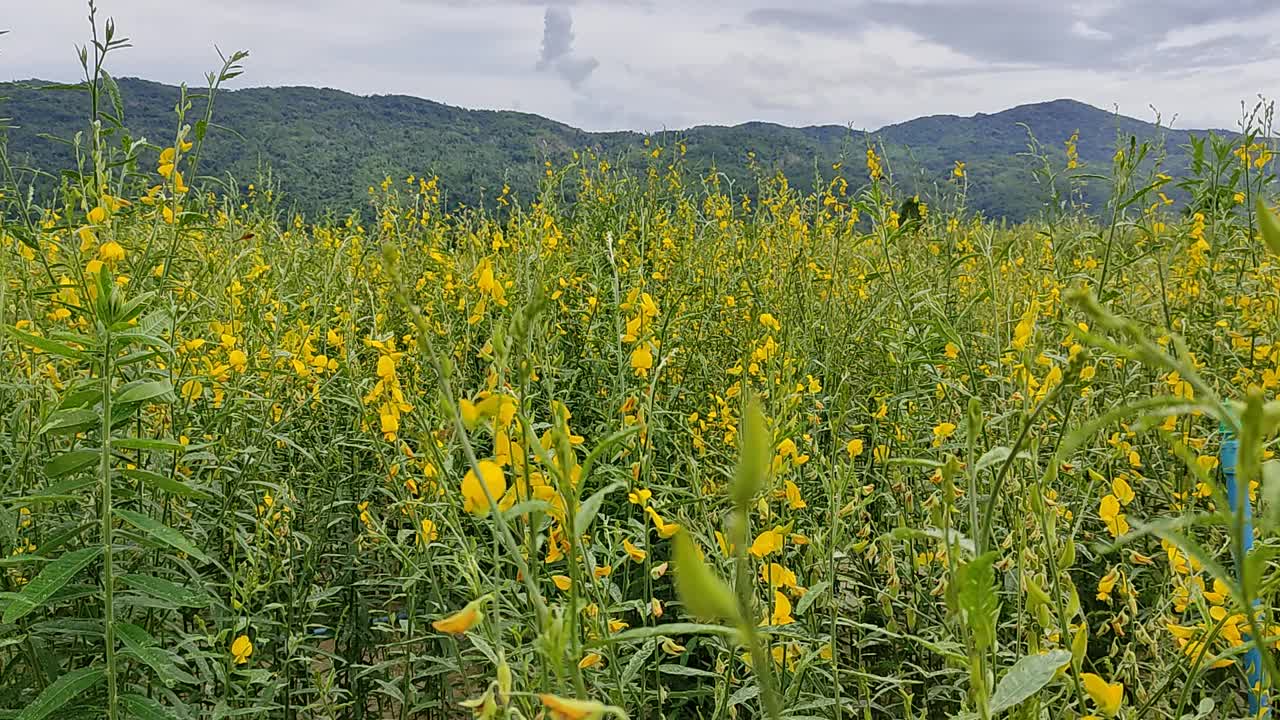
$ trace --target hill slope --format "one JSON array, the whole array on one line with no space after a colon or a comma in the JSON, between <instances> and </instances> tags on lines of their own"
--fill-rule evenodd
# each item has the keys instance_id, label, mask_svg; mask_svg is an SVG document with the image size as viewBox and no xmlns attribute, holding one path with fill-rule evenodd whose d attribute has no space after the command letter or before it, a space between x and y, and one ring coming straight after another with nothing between
<instances>
[{"instance_id":1,"label":"hill slope","mask_svg":"<svg viewBox=\"0 0 1280 720\"><path fill-rule=\"evenodd\" d=\"M631 132L590 133L528 113L465 109L407 96L358 96L331 89L286 87L227 90L220 94L201 172L252 182L268 165L288 196L306 211L362 207L368 186L388 176L438 173L451 201L472 204L493 196L505 181L525 200L532 196L544 160L565 161L574 149L592 148L607 157L636 156L645 135ZM1162 135L1168 152L1167 167L1175 172L1185 166L1189 131L1172 131L1069 100L1055 100L972 117L929 116L882 128L869 134L887 148L900 183L927 196L934 183L944 181L957 159L969 167L970 205L990 216L1021 220L1033 214L1045 200L1033 184L1027 150L1027 125L1054 155L1062 156L1063 141L1078 129L1080 158L1088 162L1108 164L1117 133L1155 140ZM784 171L795 186L809 189L816 170L827 171L844 150L858 164L869 135L835 125L794 128L764 123L748 123L731 127L701 126L675 133L687 143L689 161L696 167L715 166L739 183L752 181L746 153L753 150L757 166ZM83 129L87 101L82 93L44 91L42 81L0 84L0 115L13 118L8 142L18 162L51 171L73 165L70 147L39 136L46 133L66 138ZM158 144L172 137L178 88L138 79L120 79L126 123L135 134ZM203 108L198 101L190 118L199 117ZM1102 197L1088 197L1096 206Z\"/></svg>"}]
</instances>

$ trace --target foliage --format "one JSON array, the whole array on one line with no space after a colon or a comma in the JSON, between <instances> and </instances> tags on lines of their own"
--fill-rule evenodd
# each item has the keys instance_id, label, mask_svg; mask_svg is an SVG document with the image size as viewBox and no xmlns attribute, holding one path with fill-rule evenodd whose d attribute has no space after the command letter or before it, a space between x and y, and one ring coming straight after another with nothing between
<instances>
[{"instance_id":1,"label":"foliage","mask_svg":"<svg viewBox=\"0 0 1280 720\"><path fill-rule=\"evenodd\" d=\"M307 222L268 193L202 175L216 158L212 109L237 108L219 88L238 73L244 54L230 54L199 93L181 93L163 146L148 151L126 119L135 115L102 63L124 41L108 23L81 55L90 121L53 203L43 199L0 142L0 183L0 705L16 717L279 718L924 717L1242 717L1246 685L1237 656L1273 641L1280 473L1272 457L1280 415L1280 276L1269 115L1251 117L1242 136L1195 145L1192 174L1177 180L1149 162L1159 148L1124 138L1106 155L1108 202L1096 218L1073 202L1084 149L1058 155L1032 143L1033 176L1053 190L1041 221L998 227L973 214L967 193L979 164L950 165L940 202L918 201L895 181L893 159L866 143L814 192L798 191L785 174L760 172L750 191L700 167L678 144L631 138L640 166L585 151L539 170L530 195L495 197L496 208L450 209L441 177L381 178L367 206ZM1229 476L1258 506L1256 534L1226 499ZM1225 438L1239 447L1230 476L1217 467ZM1268 689L1280 676L1270 651L1259 668ZM1164 201L1180 184L1188 212ZM345 167L377 162L350 152Z\"/></svg>"},{"instance_id":2,"label":"foliage","mask_svg":"<svg viewBox=\"0 0 1280 720\"><path fill-rule=\"evenodd\" d=\"M332 209L362 207L367 201L366 189L386 176L437 175L447 190L446 205L493 205L505 186L527 203L536 198L547 160L559 166L571 160L574 152L588 149L611 162L642 173L652 144L686 148L689 167L703 175L714 166L741 192L754 192L757 179L781 171L796 188L821 190L836 174L831 165L857 156L868 143L883 145L898 172L901 189L937 203L957 160L966 162L974 179L966 193L970 207L992 218L1022 221L1038 213L1048 192L1027 190L1034 161L1027 157L1028 127L1048 142L1056 159L1066 159L1063 143L1076 132L1080 165L1108 165L1117 135L1164 146L1164 170L1179 175L1188 166L1191 134L1125 118L1068 99L1023 106L992 115L927 117L883 128L871 134L836 126L793 128L764 123L748 123L732 127L705 126L647 136L629 132L588 133L532 114L465 109L405 96L358 97L332 89L286 87L244 89L221 93L218 121L202 161L205 171L223 181L277 185L299 209L313 216ZM0 85L0 97L9 96L3 107L18 126L9 139L18 164L50 172L76 167L71 148L43 135L67 138L84 129L82 104L77 93L46 90L50 83L34 80ZM161 146L171 130L170 112L180 98L181 89L139 79L119 78L124 118L133 135ZM1107 199L1106 185L1079 180L1079 201L1101 209ZM203 114L202 98L192 97L194 113Z\"/></svg>"}]
</instances>

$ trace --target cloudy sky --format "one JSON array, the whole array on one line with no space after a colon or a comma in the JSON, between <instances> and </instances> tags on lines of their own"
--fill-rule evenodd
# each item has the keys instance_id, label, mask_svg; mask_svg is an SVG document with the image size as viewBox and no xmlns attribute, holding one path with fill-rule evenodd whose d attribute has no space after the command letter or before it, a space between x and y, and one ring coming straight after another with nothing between
<instances>
[{"instance_id":1,"label":"cloudy sky","mask_svg":"<svg viewBox=\"0 0 1280 720\"><path fill-rule=\"evenodd\" d=\"M224 0L184 4L163 0L99 0L99 15L112 17L134 44L108 62L113 74L173 82L197 82L219 63L215 50L248 49L247 71L230 86L321 85L363 94L401 93L474 108L519 109L589 129L655 129L764 120L794 125L837 124L869 129L923 115L993 112L1023 103L1069 97L1144 119L1153 119L1152 105L1179 127L1236 127L1242 102L1280 90L1280 3L1275 0L576 0ZM83 0L0 0L0 66L0 80L32 78L73 80L79 68L73 47L88 35Z\"/></svg>"}]
</instances>

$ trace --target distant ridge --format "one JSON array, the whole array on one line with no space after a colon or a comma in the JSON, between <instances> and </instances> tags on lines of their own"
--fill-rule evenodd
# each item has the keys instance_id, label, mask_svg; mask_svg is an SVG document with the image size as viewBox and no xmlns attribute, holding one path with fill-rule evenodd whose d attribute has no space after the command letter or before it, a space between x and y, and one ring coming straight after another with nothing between
<instances>
[{"instance_id":1,"label":"distant ridge","mask_svg":"<svg viewBox=\"0 0 1280 720\"><path fill-rule=\"evenodd\" d=\"M639 157L644 134L627 131L591 133L533 114L515 111L471 110L404 95L357 96L340 90L296 86L226 90L217 97L214 116L221 129L212 129L201 172L251 183L268 163L285 192L302 210L344 212L366 205L368 187L384 178L437 173L452 201L473 205L493 196L505 182L526 202L535 192L544 160L565 161L574 150L591 148L607 157ZM750 150L758 167L785 172L794 186L809 189L816 171L827 174L843 151L858 164L869 136L887 149L898 183L908 191L928 196L936 184L944 183L957 160L967 163L970 207L992 217L1019 221L1034 215L1046 201L1032 180L1026 127L1030 128L1049 153L1062 157L1064 141L1078 130L1080 159L1108 170L1117 133L1147 141L1163 137L1166 171L1176 175L1189 163L1184 147L1191 136L1209 131L1171 130L1067 98L970 116L932 115L894 124L866 133L835 125L792 127L756 121L730 126L703 125L665 134L685 140L688 163L701 169L714 165L742 187L753 182L746 159ZM83 129L87 103L80 93L39 91L45 80L0 83L0 113L19 127L9 133L10 148L19 162L50 171L73 165L69 147L40 137L43 132L66 138ZM126 77L118 81L124 98L126 123L133 133L160 144L173 135L177 87ZM1089 187L1086 200L1100 206L1103 188Z\"/></svg>"}]
</instances>

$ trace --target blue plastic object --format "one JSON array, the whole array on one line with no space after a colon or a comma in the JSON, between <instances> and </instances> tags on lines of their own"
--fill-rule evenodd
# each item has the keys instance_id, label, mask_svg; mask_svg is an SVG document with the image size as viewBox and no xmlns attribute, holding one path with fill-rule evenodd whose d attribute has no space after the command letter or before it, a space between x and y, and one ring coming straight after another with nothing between
<instances>
[{"instance_id":1,"label":"blue plastic object","mask_svg":"<svg viewBox=\"0 0 1280 720\"><path fill-rule=\"evenodd\" d=\"M1253 546L1252 512L1248 489L1239 487L1236 472L1238 457L1238 442L1229 428L1222 427L1223 439L1221 444L1219 461L1221 470L1226 482L1228 500L1233 512L1243 514L1242 555L1235 557L1236 570L1238 578L1242 571L1243 555L1247 555ZM1263 681L1261 655L1257 646L1252 646L1245 654L1245 672L1249 685L1249 701L1251 716L1258 717L1262 709L1268 707L1268 698L1260 690ZM1250 641L1248 634L1244 634L1245 643Z\"/></svg>"}]
</instances>

